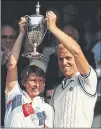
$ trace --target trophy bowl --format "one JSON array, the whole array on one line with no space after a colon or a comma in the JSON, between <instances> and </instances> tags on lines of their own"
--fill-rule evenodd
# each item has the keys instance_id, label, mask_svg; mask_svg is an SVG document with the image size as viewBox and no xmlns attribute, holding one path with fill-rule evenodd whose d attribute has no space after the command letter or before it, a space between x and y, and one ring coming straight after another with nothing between
<instances>
[{"instance_id":1,"label":"trophy bowl","mask_svg":"<svg viewBox=\"0 0 101 129\"><path fill-rule=\"evenodd\" d=\"M40 10L39 7L40 9L39 1L36 6L36 14L28 16L27 14L25 17L25 18L27 21L26 34L26 38L27 38L29 43L31 44L33 48L33 52L28 53L24 54L25 57L30 58L35 58L39 59L43 57L43 55L41 53L37 52L37 48L42 42L45 35L47 31L47 27L45 21L45 19L43 15L40 15L39 10Z\"/></svg>"}]
</instances>

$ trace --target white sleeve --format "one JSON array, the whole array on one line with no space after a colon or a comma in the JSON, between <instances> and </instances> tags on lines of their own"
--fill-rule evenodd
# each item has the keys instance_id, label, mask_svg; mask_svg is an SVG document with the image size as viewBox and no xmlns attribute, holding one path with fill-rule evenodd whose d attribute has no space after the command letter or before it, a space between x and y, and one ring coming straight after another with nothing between
<instances>
[{"instance_id":1,"label":"white sleeve","mask_svg":"<svg viewBox=\"0 0 101 129\"><path fill-rule=\"evenodd\" d=\"M48 128L52 128L53 126L53 121L54 115L53 108L48 104L46 104L46 117L45 124Z\"/></svg>"},{"instance_id":2,"label":"white sleeve","mask_svg":"<svg viewBox=\"0 0 101 129\"><path fill-rule=\"evenodd\" d=\"M97 77L96 73L92 67L90 67L90 71L88 75L84 76L81 75L79 79L80 82L85 91L89 94L92 95L96 94L97 82Z\"/></svg>"},{"instance_id":3,"label":"white sleeve","mask_svg":"<svg viewBox=\"0 0 101 129\"><path fill-rule=\"evenodd\" d=\"M21 90L19 83L18 84L18 80L15 85L11 91L9 92L8 93L5 89L5 93L6 103L13 98L15 98L13 97L20 93L22 92L22 88Z\"/></svg>"}]
</instances>

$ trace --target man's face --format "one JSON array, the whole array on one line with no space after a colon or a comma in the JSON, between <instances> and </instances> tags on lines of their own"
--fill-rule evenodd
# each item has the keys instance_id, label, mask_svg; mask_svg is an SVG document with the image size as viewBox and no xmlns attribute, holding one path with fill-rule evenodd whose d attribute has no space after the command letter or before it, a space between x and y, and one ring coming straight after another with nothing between
<instances>
[{"instance_id":1,"label":"man's face","mask_svg":"<svg viewBox=\"0 0 101 129\"><path fill-rule=\"evenodd\" d=\"M57 52L58 58L58 62L59 66L65 77L71 77L75 75L75 74L78 70L77 69L73 55L61 44L58 46Z\"/></svg>"},{"instance_id":2,"label":"man's face","mask_svg":"<svg viewBox=\"0 0 101 129\"><path fill-rule=\"evenodd\" d=\"M12 27L8 26L3 26L1 30L1 48L4 49L4 47L9 48L7 49L11 50L15 41L16 37L16 33Z\"/></svg>"},{"instance_id":3,"label":"man's face","mask_svg":"<svg viewBox=\"0 0 101 129\"><path fill-rule=\"evenodd\" d=\"M26 82L25 85L24 84L27 94L31 97L29 98L33 98L39 95L44 89L45 83L45 79L42 77L37 76L37 75L33 73L28 76L30 77L28 77Z\"/></svg>"}]
</instances>

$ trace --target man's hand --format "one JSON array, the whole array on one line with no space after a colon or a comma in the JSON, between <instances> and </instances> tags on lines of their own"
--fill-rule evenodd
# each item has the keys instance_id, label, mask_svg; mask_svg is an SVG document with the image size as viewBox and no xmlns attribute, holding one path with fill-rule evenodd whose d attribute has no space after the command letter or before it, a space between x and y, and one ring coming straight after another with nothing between
<instances>
[{"instance_id":1,"label":"man's hand","mask_svg":"<svg viewBox=\"0 0 101 129\"><path fill-rule=\"evenodd\" d=\"M57 18L55 14L51 11L47 11L46 14L47 27L51 32L51 29L56 26L56 20Z\"/></svg>"}]
</instances>

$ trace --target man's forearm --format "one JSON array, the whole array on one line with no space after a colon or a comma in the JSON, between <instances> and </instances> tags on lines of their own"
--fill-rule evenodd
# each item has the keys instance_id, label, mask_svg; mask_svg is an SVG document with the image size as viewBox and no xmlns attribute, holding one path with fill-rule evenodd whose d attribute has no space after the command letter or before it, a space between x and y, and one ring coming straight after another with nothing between
<instances>
[{"instance_id":1,"label":"man's forearm","mask_svg":"<svg viewBox=\"0 0 101 129\"><path fill-rule=\"evenodd\" d=\"M51 32L59 41L61 43L74 55L79 51L80 47L79 46L74 39L66 34L62 31L56 26L53 26L48 29L51 31Z\"/></svg>"}]
</instances>

